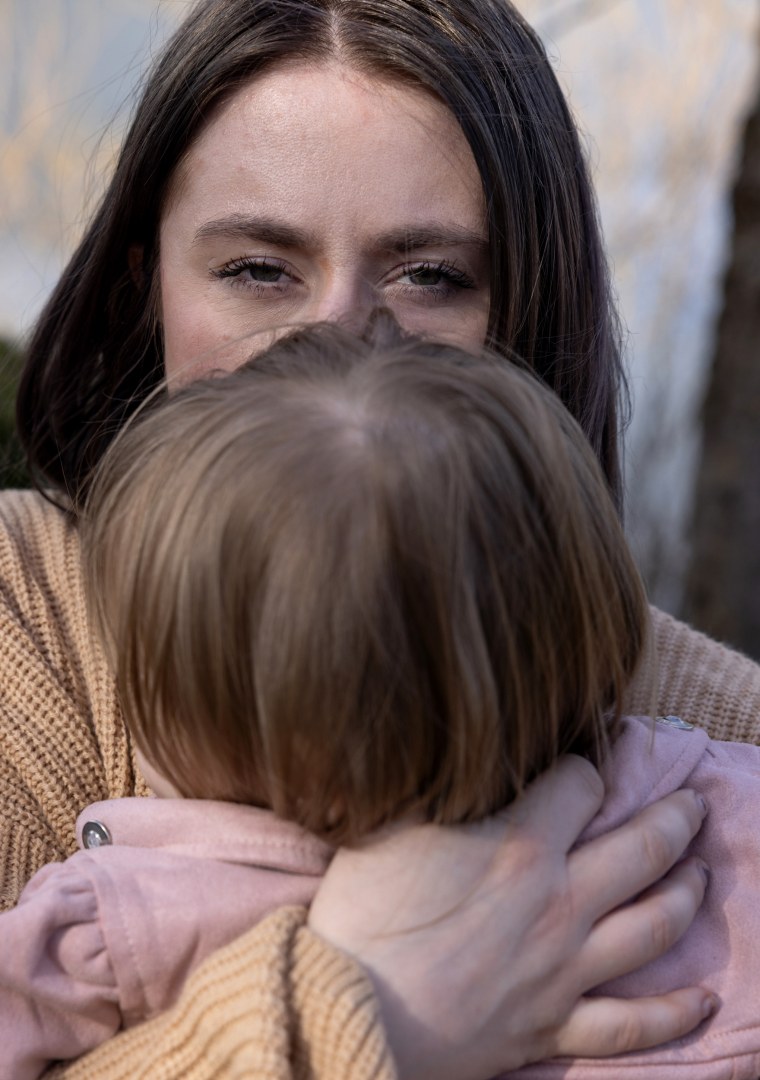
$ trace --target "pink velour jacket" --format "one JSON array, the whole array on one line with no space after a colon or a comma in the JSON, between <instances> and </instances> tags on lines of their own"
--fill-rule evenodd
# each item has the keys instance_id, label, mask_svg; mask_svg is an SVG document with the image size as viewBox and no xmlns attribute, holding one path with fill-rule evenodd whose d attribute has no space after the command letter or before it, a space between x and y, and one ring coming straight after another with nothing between
<instances>
[{"instance_id":1,"label":"pink velour jacket","mask_svg":"<svg viewBox=\"0 0 760 1080\"><path fill-rule=\"evenodd\" d=\"M598 993L630 997L657 994L683 986L704 985L718 994L722 1003L718 1013L686 1037L649 1051L604 1059L552 1059L509 1074L511 1080L647 1080L756 1080L760 1075L760 747L711 741L701 729L686 730L645 719L628 720L603 771L609 792L602 809L580 840L585 841L617 827L645 806L684 786L702 793L708 805L708 815L690 850L704 859L711 872L705 900L687 933L667 954L636 972L600 988Z\"/></svg>"},{"instance_id":2,"label":"pink velour jacket","mask_svg":"<svg viewBox=\"0 0 760 1080\"><path fill-rule=\"evenodd\" d=\"M329 846L262 809L209 801L131 798L91 804L77 819L77 835L81 846L83 834L110 838L110 845L79 851L65 862L44 866L27 885L16 908L0 916L0 1077L21 1080L38 1077L52 1061L73 1059L105 1041L123 1027L133 1026L166 1008L178 997L186 977L207 955L236 938L278 905L309 905L332 854Z\"/></svg>"},{"instance_id":3,"label":"pink velour jacket","mask_svg":"<svg viewBox=\"0 0 760 1080\"><path fill-rule=\"evenodd\" d=\"M44 868L29 882L16 909L0 916L0 1075L19 1080L38 1076L51 1060L74 1058L124 1028L155 1014L175 1001L188 974L207 954L237 937L277 905L309 903L332 854L326 845L266 811L227 804L186 800L127 799L93 804L77 820L77 837L106 829L112 843ZM645 719L628 719L605 767L608 795L602 810L581 839L589 839L623 823L639 809L685 785L703 792L710 811L693 848L711 867L711 879L704 904L686 935L666 956L603 988L603 992L638 997L700 982L721 995L720 1012L690 1036L648 1052L601 1060L550 1060L509 1075L524 1080L758 1080L760 1070L760 747L712 742L704 732L664 726Z\"/></svg>"}]
</instances>

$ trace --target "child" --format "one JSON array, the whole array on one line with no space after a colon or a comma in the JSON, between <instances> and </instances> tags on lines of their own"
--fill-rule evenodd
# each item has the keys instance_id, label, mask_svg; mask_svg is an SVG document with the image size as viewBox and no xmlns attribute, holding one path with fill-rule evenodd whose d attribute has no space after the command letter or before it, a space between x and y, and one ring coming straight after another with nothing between
<instances>
[{"instance_id":1,"label":"child","mask_svg":"<svg viewBox=\"0 0 760 1080\"><path fill-rule=\"evenodd\" d=\"M8 1076L36 1077L50 1060L73 1057L169 1005L199 960L279 904L308 903L333 845L354 843L379 826L400 819L461 822L480 818L507 804L531 778L569 750L607 760L616 787L591 831L599 832L688 780L736 802L728 827L716 817L700 842L730 871L703 909L681 947L626 981L622 992L672 985L674 963L690 985L706 978L733 996L720 1028L630 1059L626 1075L664 1077L680 1064L690 1078L713 1075L703 1063L727 1055L758 1074L760 1045L743 992L756 979L728 949L749 944L759 925L746 881L752 857L731 847L748 839L757 815L740 802L760 790L759 750L711 743L702 734L620 719L624 692L645 645L646 600L597 464L580 430L550 391L504 360L401 338L381 316L360 340L334 326L295 333L232 374L187 386L118 437L99 472L84 518L85 567L95 624L102 633L144 772L161 801L131 799L88 806L76 826L84 851L34 877L16 909L1 917L0 1024ZM554 1062L525 1071L532 1076L585 1075L592 1065ZM600 1078L618 1077L620 1061L592 1064Z\"/></svg>"}]
</instances>

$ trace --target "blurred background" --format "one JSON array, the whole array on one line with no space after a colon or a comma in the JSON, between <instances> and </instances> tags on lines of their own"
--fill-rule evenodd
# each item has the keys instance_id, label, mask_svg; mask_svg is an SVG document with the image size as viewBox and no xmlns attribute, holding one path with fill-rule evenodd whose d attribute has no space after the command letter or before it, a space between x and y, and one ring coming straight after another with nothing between
<instances>
[{"instance_id":1,"label":"blurred background","mask_svg":"<svg viewBox=\"0 0 760 1080\"><path fill-rule=\"evenodd\" d=\"M627 530L654 603L760 659L760 0L517 0L517 6L540 31L581 125L595 177L620 306L628 332L627 357L634 408L626 442ZM23 466L12 438L12 399L18 348L101 192L128 116L132 89L191 0L0 0L0 379L0 487L24 484Z\"/></svg>"}]
</instances>

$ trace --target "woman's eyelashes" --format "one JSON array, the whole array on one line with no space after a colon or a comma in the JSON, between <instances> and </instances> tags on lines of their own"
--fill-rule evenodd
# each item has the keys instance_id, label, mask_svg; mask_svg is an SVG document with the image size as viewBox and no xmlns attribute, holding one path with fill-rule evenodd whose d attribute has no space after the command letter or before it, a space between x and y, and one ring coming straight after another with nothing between
<instances>
[{"instance_id":1,"label":"woman's eyelashes","mask_svg":"<svg viewBox=\"0 0 760 1080\"><path fill-rule=\"evenodd\" d=\"M387 273L377 285L378 292L389 292L404 300L420 302L444 302L454 297L458 291L476 288L476 284L471 275L453 262L445 260L427 260L406 264ZM238 258L210 271L213 277L235 288L252 292L255 296L276 298L305 283L304 278L284 261L268 256Z\"/></svg>"},{"instance_id":2,"label":"woman's eyelashes","mask_svg":"<svg viewBox=\"0 0 760 1080\"><path fill-rule=\"evenodd\" d=\"M475 288L475 282L469 274L454 263L447 260L435 261L426 260L421 262L407 265L399 270L388 283L398 289L405 298L438 301L444 301L451 298L457 291Z\"/></svg>"},{"instance_id":3,"label":"woman's eyelashes","mask_svg":"<svg viewBox=\"0 0 760 1080\"><path fill-rule=\"evenodd\" d=\"M229 281L234 287L252 291L257 295L278 295L285 291L289 286L301 284L300 278L285 263L270 257L260 257L252 258L246 257L233 260L211 271L212 275L219 280Z\"/></svg>"}]
</instances>

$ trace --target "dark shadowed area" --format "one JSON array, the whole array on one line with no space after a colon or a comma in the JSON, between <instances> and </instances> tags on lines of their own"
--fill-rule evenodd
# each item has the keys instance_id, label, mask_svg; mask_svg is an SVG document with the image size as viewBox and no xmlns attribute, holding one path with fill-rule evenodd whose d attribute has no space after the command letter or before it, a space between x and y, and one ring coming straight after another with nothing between
<instances>
[{"instance_id":1,"label":"dark shadowed area","mask_svg":"<svg viewBox=\"0 0 760 1080\"><path fill-rule=\"evenodd\" d=\"M704 410L704 451L698 478L692 538L693 546L685 600L685 617L707 632L760 660L760 92L746 127L741 165L733 195L734 229L731 256L724 282L723 309L719 324L711 379Z\"/></svg>"}]
</instances>

